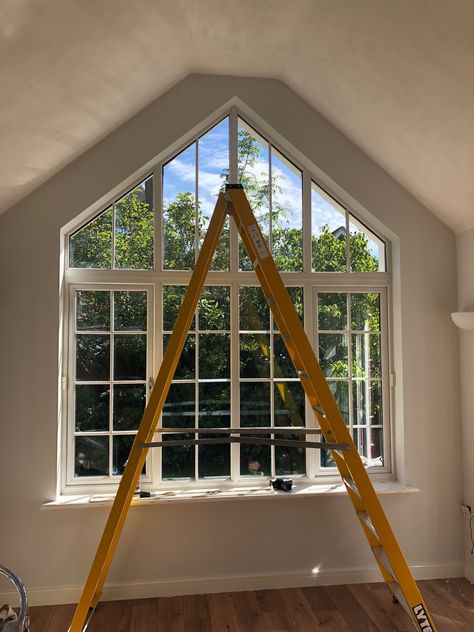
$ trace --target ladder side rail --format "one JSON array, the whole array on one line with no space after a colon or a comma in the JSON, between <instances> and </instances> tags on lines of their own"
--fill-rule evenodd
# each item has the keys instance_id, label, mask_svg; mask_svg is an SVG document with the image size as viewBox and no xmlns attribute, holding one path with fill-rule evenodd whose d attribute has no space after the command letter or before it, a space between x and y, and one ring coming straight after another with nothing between
<instances>
[{"instance_id":1,"label":"ladder side rail","mask_svg":"<svg viewBox=\"0 0 474 632\"><path fill-rule=\"evenodd\" d=\"M71 623L70 632L82 632L84 624L91 608L95 607L99 599L128 511L141 472L148 452L148 448L140 448L139 444L150 442L158 423L197 305L225 220L227 203L222 192L218 199L199 255L173 331L164 354L161 366L128 458L124 472L88 577Z\"/></svg>"},{"instance_id":2,"label":"ladder side rail","mask_svg":"<svg viewBox=\"0 0 474 632\"><path fill-rule=\"evenodd\" d=\"M403 592L410 609L421 606L427 613L427 608L425 604L370 480L318 362L313 349L306 335L259 227L249 203L242 188L228 187L226 195L232 202L232 212L239 231L265 293L268 302L281 332L289 335L283 337L289 353L299 373L301 381L313 409L322 407L325 415L315 412L327 441L341 444L349 443L351 448L342 458L335 459L342 476L349 474L356 483L363 501L362 507L355 495L349 495L356 509L367 511L378 534L380 540ZM422 629L413 610L412 619L417 629ZM372 544L369 531L364 525L364 531ZM384 578L387 579L387 573L383 572ZM343 462L347 467L341 467Z\"/></svg>"}]
</instances>

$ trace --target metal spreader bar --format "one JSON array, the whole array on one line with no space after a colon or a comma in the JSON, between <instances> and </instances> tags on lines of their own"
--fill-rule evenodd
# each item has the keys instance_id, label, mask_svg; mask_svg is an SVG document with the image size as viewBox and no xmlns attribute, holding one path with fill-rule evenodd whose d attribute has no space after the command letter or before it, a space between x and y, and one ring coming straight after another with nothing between
<instances>
[{"instance_id":1,"label":"metal spreader bar","mask_svg":"<svg viewBox=\"0 0 474 632\"><path fill-rule=\"evenodd\" d=\"M288 426L276 427L262 427L225 427L203 428L190 427L188 428L156 428L156 434L244 434L264 434L268 433L281 435L284 434L297 435L322 434L321 428L309 428Z\"/></svg>"},{"instance_id":2,"label":"metal spreader bar","mask_svg":"<svg viewBox=\"0 0 474 632\"><path fill-rule=\"evenodd\" d=\"M235 443L253 445L262 445L301 448L324 449L345 450L349 450L351 446L338 444L321 442L311 442L299 440L277 439L259 437L253 436L245 437L231 436L222 438L186 439L174 439L163 441L156 441L141 443L138 447L145 448L204 445L218 445Z\"/></svg>"},{"instance_id":3,"label":"metal spreader bar","mask_svg":"<svg viewBox=\"0 0 474 632\"><path fill-rule=\"evenodd\" d=\"M306 448L315 447L316 442L241 436L236 435L279 434L300 435L322 433L324 440L319 446L330 450L383 577L390 589L409 614L416 629L421 632L435 632L435 627L402 553L340 412L272 257L241 185L227 185L225 194L220 193L172 334L169 340L158 375L136 436L109 516L70 628L70 632L84 632L98 602L149 448L153 444L167 445L203 441L246 442L277 441ZM305 391L319 427L314 429L289 428L179 429L157 428L163 434L206 434L207 429L226 437L152 442L186 338L228 212L233 217L254 269Z\"/></svg>"}]
</instances>

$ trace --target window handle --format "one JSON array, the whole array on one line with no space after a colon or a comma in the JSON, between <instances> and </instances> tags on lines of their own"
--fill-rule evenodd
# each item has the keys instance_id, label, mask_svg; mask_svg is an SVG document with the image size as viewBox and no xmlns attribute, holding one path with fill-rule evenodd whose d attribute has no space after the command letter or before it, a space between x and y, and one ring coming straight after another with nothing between
<instances>
[{"instance_id":1,"label":"window handle","mask_svg":"<svg viewBox=\"0 0 474 632\"><path fill-rule=\"evenodd\" d=\"M153 377L149 377L148 382L148 388L150 392L153 388L155 383L155 381Z\"/></svg>"}]
</instances>

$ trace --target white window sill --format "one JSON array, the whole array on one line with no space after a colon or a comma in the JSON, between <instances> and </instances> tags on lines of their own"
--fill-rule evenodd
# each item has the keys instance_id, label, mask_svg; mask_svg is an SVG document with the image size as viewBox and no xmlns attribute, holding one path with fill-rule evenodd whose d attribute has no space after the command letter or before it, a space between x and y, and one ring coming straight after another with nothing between
<instances>
[{"instance_id":1,"label":"white window sill","mask_svg":"<svg viewBox=\"0 0 474 632\"><path fill-rule=\"evenodd\" d=\"M167 503L228 501L250 499L258 499L280 497L295 498L341 496L347 496L346 487L342 483L328 484L306 484L294 484L293 489L289 492L274 490L270 487L262 488L251 487L245 488L240 487L224 490L211 489L195 490L173 490L154 492L150 498L142 498L135 496L132 501L132 505L153 505ZM116 494L93 494L91 495L73 495L61 496L53 501L48 501L41 505L43 509L59 508L96 507L111 506ZM404 485L393 482L374 482L373 486L378 495L414 493L419 492L418 488Z\"/></svg>"}]
</instances>

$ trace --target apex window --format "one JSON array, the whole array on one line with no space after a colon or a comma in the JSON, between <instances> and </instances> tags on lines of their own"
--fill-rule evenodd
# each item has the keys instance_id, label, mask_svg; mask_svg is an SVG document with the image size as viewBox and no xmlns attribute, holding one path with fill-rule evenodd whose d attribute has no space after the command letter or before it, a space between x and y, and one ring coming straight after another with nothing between
<instances>
[{"instance_id":1,"label":"apex window","mask_svg":"<svg viewBox=\"0 0 474 632\"><path fill-rule=\"evenodd\" d=\"M212 214L217 196L228 181L241 181L294 304L365 464L377 473L390 470L388 315L390 287L385 240L319 184L308 170L235 109L216 122L172 156L159 162L133 185L67 235L65 281L67 285L65 349L67 388L63 394L64 428L63 490L110 488L121 475ZM234 225L227 220L163 410L163 426L184 428L270 427L278 439L278 426L313 427L315 423L300 383ZM172 446L150 451L142 476L143 484L158 487L264 484L269 476L288 475L308 481L334 472L330 452L291 447L236 445Z\"/></svg>"}]
</instances>

